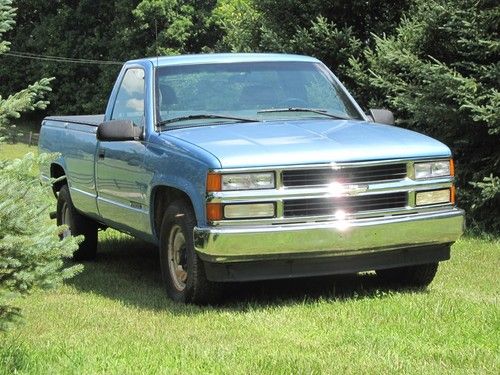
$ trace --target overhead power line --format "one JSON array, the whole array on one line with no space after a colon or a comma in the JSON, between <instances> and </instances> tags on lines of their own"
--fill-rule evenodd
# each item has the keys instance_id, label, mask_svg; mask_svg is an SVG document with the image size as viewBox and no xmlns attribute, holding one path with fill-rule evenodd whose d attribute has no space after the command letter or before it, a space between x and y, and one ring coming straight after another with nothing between
<instances>
[{"instance_id":1,"label":"overhead power line","mask_svg":"<svg viewBox=\"0 0 500 375\"><path fill-rule=\"evenodd\" d=\"M35 54L33 53L14 51L3 52L2 56L3 55L21 58L37 60L45 61L49 61L61 63L70 63L91 64L114 65L123 65L123 62L108 60L83 59L75 58L71 58L56 56Z\"/></svg>"}]
</instances>

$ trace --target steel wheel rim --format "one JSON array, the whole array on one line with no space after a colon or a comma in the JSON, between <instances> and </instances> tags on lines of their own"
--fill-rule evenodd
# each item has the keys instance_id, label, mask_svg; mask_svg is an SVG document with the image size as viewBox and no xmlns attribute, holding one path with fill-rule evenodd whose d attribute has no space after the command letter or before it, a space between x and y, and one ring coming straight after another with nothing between
<instances>
[{"instance_id":1,"label":"steel wheel rim","mask_svg":"<svg viewBox=\"0 0 500 375\"><path fill-rule=\"evenodd\" d=\"M168 260L169 272L175 288L179 291L183 291L185 288L188 275L187 270L187 258L185 237L181 227L176 224L171 228L169 239L167 252Z\"/></svg>"},{"instance_id":2,"label":"steel wheel rim","mask_svg":"<svg viewBox=\"0 0 500 375\"><path fill-rule=\"evenodd\" d=\"M63 205L61 212L62 212L62 218L61 220L63 225L66 225L67 227L62 233L62 238L65 238L71 236L71 232L69 219L71 214L70 211L68 204L65 202Z\"/></svg>"}]
</instances>

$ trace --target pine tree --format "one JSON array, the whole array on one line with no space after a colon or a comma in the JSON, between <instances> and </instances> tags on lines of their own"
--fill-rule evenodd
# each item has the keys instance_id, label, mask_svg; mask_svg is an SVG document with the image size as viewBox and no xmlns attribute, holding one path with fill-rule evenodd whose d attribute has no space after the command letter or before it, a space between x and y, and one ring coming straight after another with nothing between
<instances>
[{"instance_id":1,"label":"pine tree","mask_svg":"<svg viewBox=\"0 0 500 375\"><path fill-rule=\"evenodd\" d=\"M490 0L417 0L399 26L395 35L376 37L375 47L366 49L362 58L352 58L350 75L360 86L359 95L372 98L371 106L384 106L396 111L399 125L420 131L435 137L450 145L457 162L459 205L467 210L469 226L495 233L500 233L500 96L498 89L500 81L500 38L500 8L497 2Z\"/></svg>"},{"instance_id":2,"label":"pine tree","mask_svg":"<svg viewBox=\"0 0 500 375\"><path fill-rule=\"evenodd\" d=\"M0 160L0 331L5 330L20 316L20 309L12 304L16 299L29 293L38 288L50 288L76 273L82 267L76 266L65 268L63 261L65 257L70 257L77 246L77 239L69 236L60 242L59 235L63 229L48 221L48 210L52 207L49 198L50 187L48 183L42 185L38 176L39 165L53 161L53 155L35 155L31 153L22 158L12 161ZM21 113L39 108L45 108L47 102L44 98L49 89L50 79L42 79L27 88L4 99L0 95L0 134L4 131L10 119L19 117ZM2 35L13 26L15 14L11 0L0 0L0 54L8 51L9 43L2 40Z\"/></svg>"}]
</instances>

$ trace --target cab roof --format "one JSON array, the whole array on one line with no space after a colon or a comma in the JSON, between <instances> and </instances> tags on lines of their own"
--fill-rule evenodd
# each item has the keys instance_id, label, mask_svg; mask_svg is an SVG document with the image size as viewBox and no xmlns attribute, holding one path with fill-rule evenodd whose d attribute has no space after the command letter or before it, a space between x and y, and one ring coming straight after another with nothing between
<instances>
[{"instance_id":1,"label":"cab roof","mask_svg":"<svg viewBox=\"0 0 500 375\"><path fill-rule=\"evenodd\" d=\"M279 61L286 62L320 62L316 58L300 55L289 54L267 53L212 53L210 54L198 54L171 56L150 57L141 59L128 61L127 63L135 63L146 60L151 62L156 67L179 65L204 64L223 63L252 62L275 62Z\"/></svg>"}]
</instances>

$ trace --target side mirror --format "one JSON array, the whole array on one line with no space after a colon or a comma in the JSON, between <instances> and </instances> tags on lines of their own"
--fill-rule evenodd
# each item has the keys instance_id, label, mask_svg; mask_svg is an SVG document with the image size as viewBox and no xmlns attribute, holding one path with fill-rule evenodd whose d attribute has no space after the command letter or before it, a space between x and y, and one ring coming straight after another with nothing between
<instances>
[{"instance_id":1,"label":"side mirror","mask_svg":"<svg viewBox=\"0 0 500 375\"><path fill-rule=\"evenodd\" d=\"M394 116L392 112L386 109L370 109L369 112L369 118L375 122L378 123L386 124L390 125L394 125Z\"/></svg>"},{"instance_id":2,"label":"side mirror","mask_svg":"<svg viewBox=\"0 0 500 375\"><path fill-rule=\"evenodd\" d=\"M131 120L111 120L100 124L97 129L96 138L101 141L122 141L137 140L141 139L142 135L142 128L136 127Z\"/></svg>"}]
</instances>

